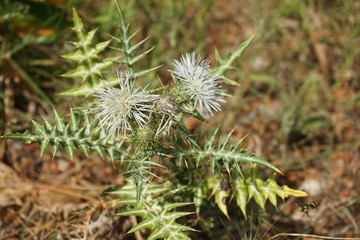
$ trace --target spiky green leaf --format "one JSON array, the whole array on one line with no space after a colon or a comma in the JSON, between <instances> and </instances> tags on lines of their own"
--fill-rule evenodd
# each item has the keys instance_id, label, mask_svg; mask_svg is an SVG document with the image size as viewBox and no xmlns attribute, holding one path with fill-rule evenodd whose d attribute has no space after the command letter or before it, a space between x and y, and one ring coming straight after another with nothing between
<instances>
[{"instance_id":1,"label":"spiky green leaf","mask_svg":"<svg viewBox=\"0 0 360 240\"><path fill-rule=\"evenodd\" d=\"M215 55L216 59L219 64L219 65L214 68L213 69L212 73L217 76L221 76L221 77L225 83L232 85L239 85L238 83L225 77L223 77L223 74L227 71L233 69L232 65L243 53L249 46L252 41L254 38L254 36L252 36L246 40L242 43L233 51L229 54L226 58L222 59L217 51L215 51Z\"/></svg>"},{"instance_id":2,"label":"spiky green leaf","mask_svg":"<svg viewBox=\"0 0 360 240\"><path fill-rule=\"evenodd\" d=\"M226 216L229 218L226 201L228 197L230 194L229 189L224 189L222 186L222 179L215 177L208 179L208 184L212 190L212 195L216 196L215 197L215 201L219 208L224 214Z\"/></svg>"},{"instance_id":3,"label":"spiky green leaf","mask_svg":"<svg viewBox=\"0 0 360 240\"><path fill-rule=\"evenodd\" d=\"M99 83L99 79L101 78L101 72L105 69L111 66L113 62L116 58L101 59L98 55L101 52L109 45L110 41L101 42L96 44L92 44L96 31L96 29L86 33L83 28L83 24L78 14L74 8L73 10L73 17L74 27L72 28L75 32L78 38L78 42L74 42L76 49L73 53L63 55L64 58L71 61L78 61L78 66L74 69L69 71L61 75L62 77L73 78L81 78L82 80L83 86L91 88L95 84ZM80 96L81 92L79 92L72 95L73 96Z\"/></svg>"},{"instance_id":4,"label":"spiky green leaf","mask_svg":"<svg viewBox=\"0 0 360 240\"><path fill-rule=\"evenodd\" d=\"M267 167L281 174L281 171L270 163L260 158L256 157L252 154L248 154L245 149L238 149L238 147L243 140L241 139L233 144L230 144L229 141L232 133L229 133L225 139L221 141L216 146L215 141L218 133L217 129L210 137L205 146L202 148L191 146L190 149L186 150L177 151L177 149L171 150L174 155L178 157L178 162L182 162L186 159L191 157L195 159L197 165L208 162L213 172L225 167L229 174L232 170L236 170L240 174L242 174L240 163L259 164Z\"/></svg>"},{"instance_id":5,"label":"spiky green leaf","mask_svg":"<svg viewBox=\"0 0 360 240\"><path fill-rule=\"evenodd\" d=\"M256 165L250 169L250 176L245 179L239 176L234 176L232 184L232 194L235 196L237 205L238 205L245 216L246 216L246 206L248 201L253 197L255 201L261 208L265 208L265 203L267 199L275 206L277 206L277 196L283 199L290 196L299 197L306 197L309 195L307 193L299 190L292 189L285 185L280 187L276 182L275 178L275 174L273 175L265 181L261 180L261 179L258 175Z\"/></svg>"},{"instance_id":6,"label":"spiky green leaf","mask_svg":"<svg viewBox=\"0 0 360 240\"><path fill-rule=\"evenodd\" d=\"M109 193L114 194L120 198L117 202L119 204L124 203L134 207L132 209L122 210L117 214L124 216L139 216L143 218L141 222L131 228L127 233L131 233L149 228L152 232L148 238L149 239L189 239L183 232L186 231L195 231L192 228L176 223L176 219L193 213L187 212L180 212L174 211L175 208L188 205L193 203L174 203L164 202L163 200L167 192L173 192L173 191L161 185L155 186L152 184L145 184L141 191L142 201L136 201L136 185L133 181L119 189L111 189L106 192Z\"/></svg>"},{"instance_id":7,"label":"spiky green leaf","mask_svg":"<svg viewBox=\"0 0 360 240\"><path fill-rule=\"evenodd\" d=\"M110 140L110 136L104 137L100 137L99 134L102 130L94 128L90 122L86 113L80 113L76 114L71 111L70 121L66 122L60 114L54 110L55 112L55 124L53 125L45 120L44 126L36 121L32 121L35 128L33 132L27 131L23 133L17 133L5 135L0 138L21 140L27 143L34 142L38 142L40 145L40 154L42 155L51 144L53 154L54 156L60 147L64 148L72 159L74 155L74 150L78 149L82 151L86 154L89 154L89 152L106 153L111 157L120 156L120 153L123 153L122 146L124 141L120 141L116 140L116 142ZM93 129L90 132L89 129Z\"/></svg>"},{"instance_id":8,"label":"spiky green leaf","mask_svg":"<svg viewBox=\"0 0 360 240\"><path fill-rule=\"evenodd\" d=\"M161 66L154 67L144 71L138 72L135 68L134 64L144 57L153 50L155 46L151 47L150 49L141 51L140 46L144 44L148 38L148 37L138 42L133 44L133 39L135 35L139 32L137 31L130 35L129 25L125 23L124 17L121 8L117 5L118 14L120 22L120 38L113 37L114 40L119 43L120 47L114 47L113 49L123 54L123 58L116 63L122 64L127 66L128 70L134 74L143 75L148 73L160 67ZM142 53L136 53L136 50L140 50L138 51Z\"/></svg>"}]
</instances>

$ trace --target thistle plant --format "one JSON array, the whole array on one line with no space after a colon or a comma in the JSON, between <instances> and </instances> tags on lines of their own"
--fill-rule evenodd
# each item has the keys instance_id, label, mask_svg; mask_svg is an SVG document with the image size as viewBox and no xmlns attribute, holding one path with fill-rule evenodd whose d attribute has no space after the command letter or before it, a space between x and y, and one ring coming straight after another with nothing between
<instances>
[{"instance_id":1,"label":"thistle plant","mask_svg":"<svg viewBox=\"0 0 360 240\"><path fill-rule=\"evenodd\" d=\"M231 143L231 131L224 139L220 139L218 130L210 133L204 143L201 133L191 134L182 121L188 115L196 117L202 121L220 111L229 94L220 86L226 84L239 85L235 82L225 77L224 73L232 68L234 61L240 57L253 39L253 36L241 44L227 57L221 58L216 51L217 66L210 68L210 62L193 53L185 53L169 67L174 82L168 86L151 89L139 83L145 82L143 77L160 67L158 66L143 70L137 70L137 61L146 56L152 49L141 51L140 47L147 39L134 43L134 34L130 34L129 25L126 25L120 8L118 8L121 37L112 37L118 45L110 48L123 54L121 59L113 58L102 59L97 55L107 47L110 41L96 44L91 44L95 31L85 32L79 15L73 10L74 29L80 41L74 44L77 48L75 53L64 55L65 59L78 61L79 66L62 76L78 79L81 85L62 94L74 96L90 96L86 99L90 104L80 110L71 110L68 122L55 110L55 123L44 120L44 124L34 121L34 130L2 136L2 138L22 140L28 143L35 141L39 143L41 156L51 144L54 156L61 146L73 157L77 148L87 155L94 152L121 164L126 181L123 186L106 189L103 193L115 196L114 204L131 206L118 212L121 216L138 216L142 218L141 222L130 229L129 233L145 229L151 230L148 239L190 239L185 232L195 230L185 224L178 223L177 219L193 213L199 215L209 192L221 211L230 218L227 208L230 200L234 198L239 209L246 217L246 207L251 198L264 210L266 200L277 207L277 197L284 198L291 196L304 197L307 193L276 184L275 174L282 172L269 162L258 157L241 147L243 139ZM120 65L118 69L127 69L110 76L102 76L101 71L111 65ZM275 171L270 178L263 180L259 175L259 165ZM156 176L160 168L163 176ZM179 206L188 211L178 211Z\"/></svg>"}]
</instances>

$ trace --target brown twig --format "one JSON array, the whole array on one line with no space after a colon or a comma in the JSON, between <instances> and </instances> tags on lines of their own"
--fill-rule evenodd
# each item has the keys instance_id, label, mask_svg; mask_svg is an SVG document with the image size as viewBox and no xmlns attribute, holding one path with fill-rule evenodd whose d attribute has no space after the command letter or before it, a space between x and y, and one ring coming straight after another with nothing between
<instances>
[{"instance_id":1,"label":"brown twig","mask_svg":"<svg viewBox=\"0 0 360 240\"><path fill-rule=\"evenodd\" d=\"M140 231L138 231L134 233L135 235L136 240L144 240L144 238L142 236ZM137 220L135 216L130 216L130 221L133 226L137 225L138 224Z\"/></svg>"},{"instance_id":2,"label":"brown twig","mask_svg":"<svg viewBox=\"0 0 360 240\"><path fill-rule=\"evenodd\" d=\"M324 239L331 239L348 240L360 240L360 238L352 238L334 237L330 237L317 235L307 234L288 233L279 233L272 237L267 239L268 240L276 239L277 237L284 236L304 237L310 237Z\"/></svg>"}]
</instances>

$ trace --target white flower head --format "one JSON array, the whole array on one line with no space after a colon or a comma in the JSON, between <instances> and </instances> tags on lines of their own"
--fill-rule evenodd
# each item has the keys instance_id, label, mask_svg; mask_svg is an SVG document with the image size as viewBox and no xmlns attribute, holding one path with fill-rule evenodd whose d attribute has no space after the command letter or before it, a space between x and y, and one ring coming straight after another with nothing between
<instances>
[{"instance_id":1,"label":"white flower head","mask_svg":"<svg viewBox=\"0 0 360 240\"><path fill-rule=\"evenodd\" d=\"M120 88L108 87L104 81L105 86L106 85L105 89L101 89L98 93L93 95L99 99L95 102L96 106L94 110L98 112L95 116L95 120L100 119L99 123L100 127L110 133L116 133L122 131L125 135L128 130L132 131L132 124L135 123L139 126L143 126L147 124L151 111L152 113L153 103L158 97L157 95L150 95L145 89L135 88L134 81L131 81L131 73L127 72L124 79L124 74L118 74Z\"/></svg>"},{"instance_id":2,"label":"white flower head","mask_svg":"<svg viewBox=\"0 0 360 240\"><path fill-rule=\"evenodd\" d=\"M174 70L168 70L179 80L181 85L182 93L190 97L190 100L194 100L194 107L198 106L200 112L207 115L213 115L213 111L220 111L221 107L220 102L225 102L225 100L221 97L226 95L225 91L221 89L219 85L221 81L218 76L212 75L209 70L209 60L202 60L200 56L196 58L194 53L181 56L180 61L174 59Z\"/></svg>"},{"instance_id":3,"label":"white flower head","mask_svg":"<svg viewBox=\"0 0 360 240\"><path fill-rule=\"evenodd\" d=\"M156 132L156 136L158 136L165 128L169 134L170 130L170 129L174 120L178 113L178 107L174 98L170 96L166 95L161 95L154 103L154 108L157 113L161 116L161 118L158 122L158 128Z\"/></svg>"}]
</instances>

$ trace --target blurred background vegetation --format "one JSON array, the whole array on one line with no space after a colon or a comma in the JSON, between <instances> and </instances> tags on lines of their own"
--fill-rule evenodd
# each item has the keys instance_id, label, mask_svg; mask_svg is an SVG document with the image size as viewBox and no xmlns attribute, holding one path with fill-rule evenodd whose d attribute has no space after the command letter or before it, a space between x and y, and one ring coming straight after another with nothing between
<instances>
[{"instance_id":1,"label":"blurred background vegetation","mask_svg":"<svg viewBox=\"0 0 360 240\"><path fill-rule=\"evenodd\" d=\"M252 215L246 221L237 208L229 209L230 221L211 206L200 219L189 219L201 233L192 233L193 239L265 239L280 232L311 233L332 236L360 237L360 6L360 1L324 0L274 0L270 1L252 0L119 0L120 5L132 31L139 29L138 40L150 37L143 49L157 46L141 63L143 67L163 66L151 78L158 85L157 75L165 85L171 78L167 69L171 68L173 59L188 52L198 52L215 64L215 48L223 57L248 37L255 35L254 41L227 77L237 81L241 86L226 88L233 95L224 106L224 110L203 126L208 132L220 125L224 135L234 128L234 141L247 135L245 146L258 156L273 162L285 175L279 178L280 183L309 192L313 197L297 204L321 199L319 207L310 213L312 218L296 213L296 199L290 199L275 209L270 206L264 214L254 206ZM123 235L132 224L129 219L114 215L114 210L104 204L99 194L108 186L121 184L122 180L112 165L97 156L87 157L78 152L72 163L61 152L53 159L50 153L40 158L38 146L7 140L0 140L0 239L54 239L61 235L66 239L83 237L87 239L134 239L132 235ZM88 30L98 28L95 42L104 41L119 35L118 18L114 1L62 0L1 0L0 5L0 135L30 128L31 119L51 118L52 106L66 113L70 107L81 106L84 99L58 96L60 92L81 84L71 79L62 78L59 76L74 67L59 56L71 52L71 43L76 37L72 31L71 8L76 7ZM188 129L198 129L202 124L195 119L187 118ZM111 57L114 53L109 47L102 57ZM114 65L110 71L115 72L118 66Z\"/></svg>"}]
</instances>

